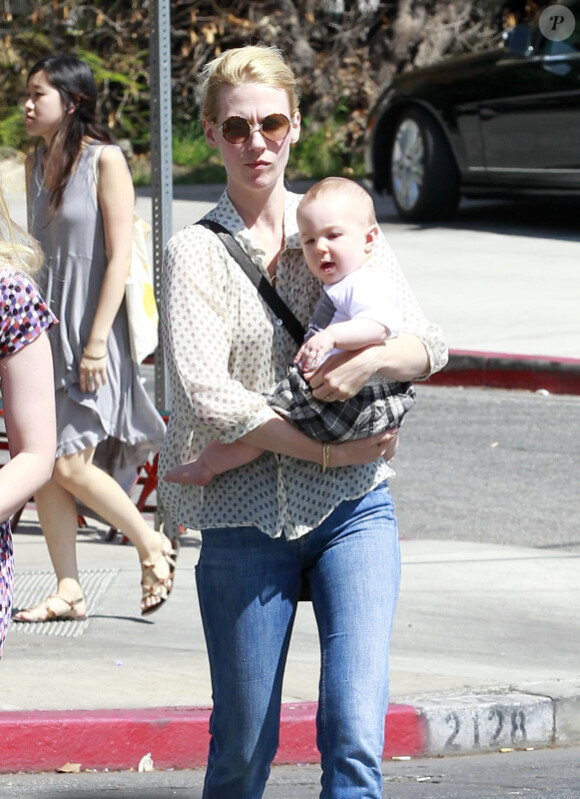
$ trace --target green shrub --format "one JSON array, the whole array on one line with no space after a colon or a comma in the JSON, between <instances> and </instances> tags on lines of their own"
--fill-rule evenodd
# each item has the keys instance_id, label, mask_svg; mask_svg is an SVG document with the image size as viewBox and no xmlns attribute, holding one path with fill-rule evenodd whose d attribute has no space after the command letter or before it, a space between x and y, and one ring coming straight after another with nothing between
<instances>
[{"instance_id":1,"label":"green shrub","mask_svg":"<svg viewBox=\"0 0 580 799\"><path fill-rule=\"evenodd\" d=\"M225 182L225 172L218 151L208 145L202 130L200 123L195 123L188 129L174 130L172 144L174 172L174 182L184 184L196 183L205 184Z\"/></svg>"},{"instance_id":2,"label":"green shrub","mask_svg":"<svg viewBox=\"0 0 580 799\"><path fill-rule=\"evenodd\" d=\"M13 107L6 110L0 118L0 144L5 147L14 148L20 150L25 149L26 142L29 138L27 135L24 122L24 114L22 108Z\"/></svg>"},{"instance_id":3,"label":"green shrub","mask_svg":"<svg viewBox=\"0 0 580 799\"><path fill-rule=\"evenodd\" d=\"M319 179L331 175L350 177L360 177L364 173L361 152L348 144L345 135L346 131L344 124L340 118L329 119L321 124L315 124L306 117L302 122L302 134L300 140L292 149L288 171L290 177Z\"/></svg>"},{"instance_id":4,"label":"green shrub","mask_svg":"<svg viewBox=\"0 0 580 799\"><path fill-rule=\"evenodd\" d=\"M172 143L173 163L179 166L194 167L208 162L216 151L208 146L200 124L195 124L190 130L174 131Z\"/></svg>"}]
</instances>

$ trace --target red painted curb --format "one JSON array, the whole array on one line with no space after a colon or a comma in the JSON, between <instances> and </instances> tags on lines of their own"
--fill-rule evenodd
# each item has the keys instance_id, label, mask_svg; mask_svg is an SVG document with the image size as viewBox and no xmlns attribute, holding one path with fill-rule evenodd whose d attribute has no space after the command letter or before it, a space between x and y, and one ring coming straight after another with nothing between
<instances>
[{"instance_id":1,"label":"red painted curb","mask_svg":"<svg viewBox=\"0 0 580 799\"><path fill-rule=\"evenodd\" d=\"M448 365L440 372L432 376L426 383L433 385L502 388L534 391L545 389L552 393L580 394L580 360L572 358L549 358L542 356L537 356L458 350L451 350Z\"/></svg>"},{"instance_id":2,"label":"red painted curb","mask_svg":"<svg viewBox=\"0 0 580 799\"><path fill-rule=\"evenodd\" d=\"M156 768L185 769L205 766L209 741L209 708L176 707L170 708L70 711L9 712L0 713L1 773L51 771L69 762L80 763L83 769L124 770L137 767L142 757L149 752ZM315 742L316 703L283 704L281 720L280 744L275 763L319 763ZM405 705L390 705L386 720L386 739L384 757L420 755L424 750L426 738L424 718L413 707Z\"/></svg>"},{"instance_id":3,"label":"red painted curb","mask_svg":"<svg viewBox=\"0 0 580 799\"><path fill-rule=\"evenodd\" d=\"M279 764L306 763L319 763L320 757L316 744L316 721L317 703L311 703L284 704L282 712L279 747L275 762ZM424 752L426 739L426 728L424 719L413 706L405 705L394 705L390 704L385 722L385 745L382 757L387 758L398 756L415 756Z\"/></svg>"}]
</instances>

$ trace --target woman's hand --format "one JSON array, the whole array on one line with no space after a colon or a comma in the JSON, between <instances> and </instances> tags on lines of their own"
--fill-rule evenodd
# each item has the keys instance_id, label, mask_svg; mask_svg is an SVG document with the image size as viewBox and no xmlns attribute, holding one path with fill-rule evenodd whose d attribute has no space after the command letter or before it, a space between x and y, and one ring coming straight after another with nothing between
<instances>
[{"instance_id":1,"label":"woman's hand","mask_svg":"<svg viewBox=\"0 0 580 799\"><path fill-rule=\"evenodd\" d=\"M428 375L430 369L429 358L424 344L415 334L401 333L398 337L387 340L381 345L373 345L357 351L346 351L330 356L311 378L310 383L314 396L321 401L345 400L357 394L372 375L379 374L393 380L404 382Z\"/></svg>"},{"instance_id":2,"label":"woman's hand","mask_svg":"<svg viewBox=\"0 0 580 799\"><path fill-rule=\"evenodd\" d=\"M79 373L79 380L81 391L88 393L93 393L102 385L106 383L107 356L106 352L100 357L90 354L85 351L80 362Z\"/></svg>"},{"instance_id":3,"label":"woman's hand","mask_svg":"<svg viewBox=\"0 0 580 799\"><path fill-rule=\"evenodd\" d=\"M382 457L388 462L392 460L398 446L398 430L394 429L376 435L372 437L344 443L330 445L328 468L343 466L370 464Z\"/></svg>"},{"instance_id":4,"label":"woman's hand","mask_svg":"<svg viewBox=\"0 0 580 799\"><path fill-rule=\"evenodd\" d=\"M353 352L346 351L330 356L314 374L310 380L310 385L314 395L318 400L330 402L338 400L343 401L352 397L360 391L369 379L380 367L375 350L384 348L374 346Z\"/></svg>"}]
</instances>

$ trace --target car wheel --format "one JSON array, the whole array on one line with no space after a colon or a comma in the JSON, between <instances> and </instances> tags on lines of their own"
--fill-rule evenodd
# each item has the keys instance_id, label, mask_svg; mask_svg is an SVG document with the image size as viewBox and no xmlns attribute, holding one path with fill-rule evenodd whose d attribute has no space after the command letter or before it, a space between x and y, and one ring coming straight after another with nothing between
<instances>
[{"instance_id":1,"label":"car wheel","mask_svg":"<svg viewBox=\"0 0 580 799\"><path fill-rule=\"evenodd\" d=\"M458 171L448 143L436 121L428 113L416 108L403 111L396 125L390 153L390 180L393 198L399 215L407 221L422 221L449 218L455 214L459 201L459 180Z\"/></svg>"}]
</instances>

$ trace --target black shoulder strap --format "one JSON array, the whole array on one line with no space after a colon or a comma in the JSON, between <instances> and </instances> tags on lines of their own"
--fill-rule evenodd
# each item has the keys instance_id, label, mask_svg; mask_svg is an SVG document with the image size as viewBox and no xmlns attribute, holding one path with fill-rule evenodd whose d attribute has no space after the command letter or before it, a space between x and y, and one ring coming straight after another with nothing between
<instances>
[{"instance_id":1,"label":"black shoulder strap","mask_svg":"<svg viewBox=\"0 0 580 799\"><path fill-rule=\"evenodd\" d=\"M281 319L285 327L299 345L303 343L305 332L303 326L241 246L224 226L212 220L202 219L197 224L203 225L217 235L230 254L237 262L275 314L277 318Z\"/></svg>"}]
</instances>

